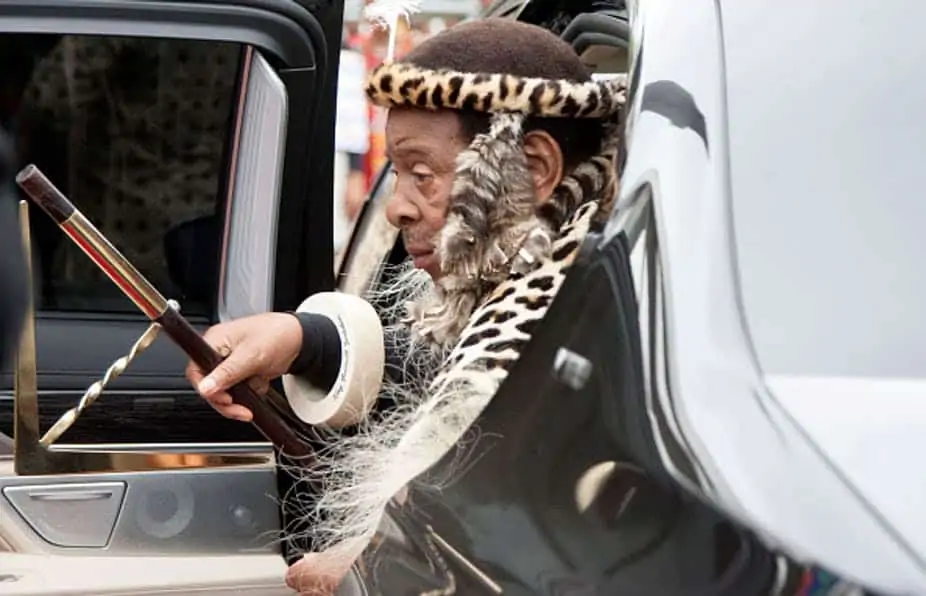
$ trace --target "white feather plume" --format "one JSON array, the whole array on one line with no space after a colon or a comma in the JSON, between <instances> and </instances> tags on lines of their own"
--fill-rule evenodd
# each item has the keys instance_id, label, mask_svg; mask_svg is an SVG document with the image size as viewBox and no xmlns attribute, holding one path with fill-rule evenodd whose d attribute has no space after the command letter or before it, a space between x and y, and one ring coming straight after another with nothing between
<instances>
[{"instance_id":1,"label":"white feather plume","mask_svg":"<svg viewBox=\"0 0 926 596\"><path fill-rule=\"evenodd\" d=\"M387 49L386 61L391 61L394 57L399 20L404 18L410 25L410 16L420 10L421 0L374 0L364 8L363 15L374 26L387 30L389 34Z\"/></svg>"}]
</instances>

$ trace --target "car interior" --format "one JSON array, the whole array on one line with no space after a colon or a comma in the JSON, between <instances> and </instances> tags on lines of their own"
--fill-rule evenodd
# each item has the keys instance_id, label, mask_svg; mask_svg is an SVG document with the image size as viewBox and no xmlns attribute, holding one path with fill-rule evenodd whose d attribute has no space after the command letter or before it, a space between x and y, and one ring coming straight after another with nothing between
<instances>
[{"instance_id":1,"label":"car interior","mask_svg":"<svg viewBox=\"0 0 926 596\"><path fill-rule=\"evenodd\" d=\"M183 300L188 312L203 312L217 285L216 256L226 189L222 178L213 173L226 171L230 156L227 129L234 116L232 88L238 85L242 50L238 45L142 39L28 34L2 36L4 62L12 66L1 73L5 99L0 119L15 130L23 162L38 164L116 246L122 247L130 261L163 290ZM66 242L48 218L33 217L33 236L40 307L55 310L79 310L89 304L104 311L133 309L115 287L100 282L102 274L77 249ZM209 123L196 128L179 111L194 108ZM195 84L198 105L184 105L184 94L192 93ZM129 140L143 141L135 147ZM101 295L100 288L112 290Z\"/></svg>"}]
</instances>

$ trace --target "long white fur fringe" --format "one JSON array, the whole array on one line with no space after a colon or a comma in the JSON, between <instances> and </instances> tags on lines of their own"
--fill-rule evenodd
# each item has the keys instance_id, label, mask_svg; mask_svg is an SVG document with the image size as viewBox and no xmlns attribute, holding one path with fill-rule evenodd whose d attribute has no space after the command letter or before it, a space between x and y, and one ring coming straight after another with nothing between
<instances>
[{"instance_id":1,"label":"long white fur fringe","mask_svg":"<svg viewBox=\"0 0 926 596\"><path fill-rule=\"evenodd\" d=\"M435 288L428 274L405 265L391 277L393 281L372 290L367 297L373 303L383 300L393 306L381 312L387 332L400 341L393 348L403 355L406 372L418 371L424 374L408 374L402 383L384 379L381 396L394 401L394 407L377 419L365 421L355 434L348 436L333 432L327 437L326 447L317 454L319 463L308 477L303 469L293 471L320 488L321 495L312 506L299 503L305 493L297 488L283 497L289 510L302 506L301 512L307 519L310 536L318 551L310 555L321 573L339 576L357 559L376 532L388 502L405 487L438 462L456 446L465 451L469 442L464 440L471 426L489 402L497 389L498 380L474 372L437 380L436 374L446 355L400 329L406 303L430 300Z\"/></svg>"}]
</instances>

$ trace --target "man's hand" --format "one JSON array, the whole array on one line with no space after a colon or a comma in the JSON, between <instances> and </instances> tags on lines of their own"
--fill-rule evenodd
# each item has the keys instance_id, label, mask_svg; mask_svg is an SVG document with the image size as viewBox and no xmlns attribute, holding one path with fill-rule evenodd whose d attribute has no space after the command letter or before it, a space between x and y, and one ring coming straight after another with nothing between
<instances>
[{"instance_id":1,"label":"man's hand","mask_svg":"<svg viewBox=\"0 0 926 596\"><path fill-rule=\"evenodd\" d=\"M333 596L349 571L350 564L339 561L329 560L325 553L310 553L289 567L286 578L286 585L301 595L312 596Z\"/></svg>"},{"instance_id":2,"label":"man's hand","mask_svg":"<svg viewBox=\"0 0 926 596\"><path fill-rule=\"evenodd\" d=\"M200 393L219 413L228 418L248 422L252 419L252 412L243 406L234 403L227 389L241 381L248 380L249 386L260 394L268 392L270 381L286 373L298 355L302 345L302 330L298 319L291 314L279 313L266 313L243 318L211 327L204 335L205 339L225 360L207 377L194 362L189 362L185 374Z\"/></svg>"}]
</instances>

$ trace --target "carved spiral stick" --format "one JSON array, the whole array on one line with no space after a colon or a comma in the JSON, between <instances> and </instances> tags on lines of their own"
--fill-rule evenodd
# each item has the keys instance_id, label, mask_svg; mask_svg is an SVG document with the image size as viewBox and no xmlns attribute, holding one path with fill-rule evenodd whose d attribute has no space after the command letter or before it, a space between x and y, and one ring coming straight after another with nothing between
<instances>
[{"instance_id":1,"label":"carved spiral stick","mask_svg":"<svg viewBox=\"0 0 926 596\"><path fill-rule=\"evenodd\" d=\"M40 440L41 446L48 447L58 439L76 422L80 415L98 399L107 385L113 380L121 375L138 355L146 350L155 340L161 328L158 323L152 323L136 341L127 354L114 361L105 372L102 378L91 385L85 392L79 401L78 405L64 413L44 435ZM171 305L177 308L176 302L170 301Z\"/></svg>"}]
</instances>

